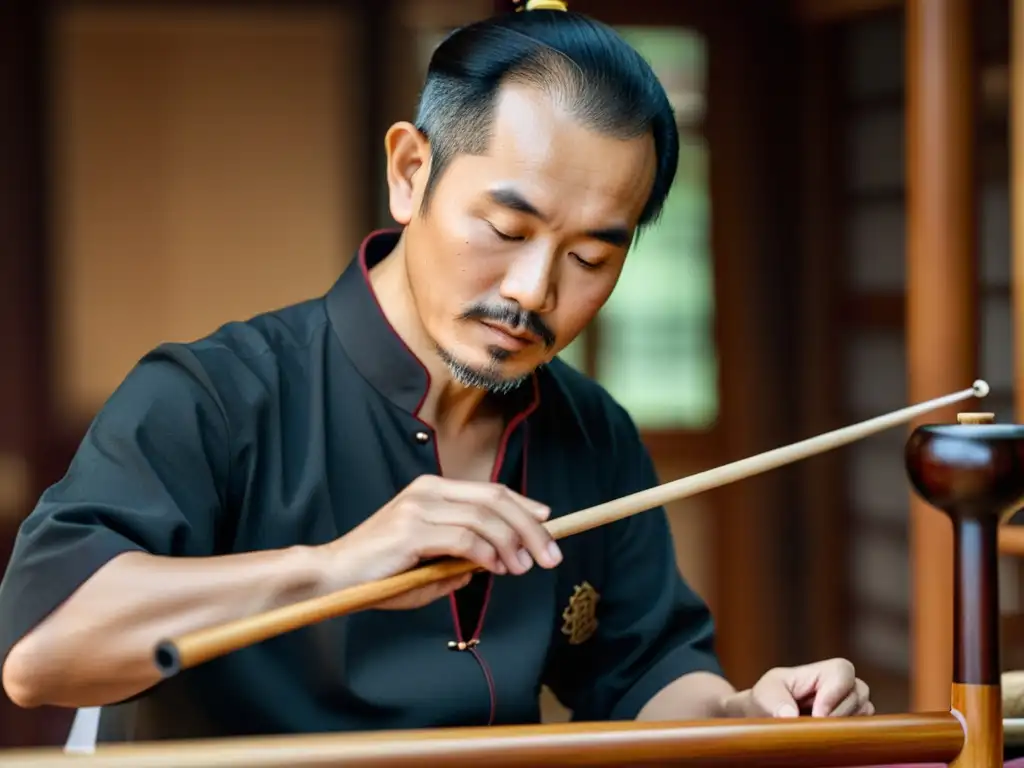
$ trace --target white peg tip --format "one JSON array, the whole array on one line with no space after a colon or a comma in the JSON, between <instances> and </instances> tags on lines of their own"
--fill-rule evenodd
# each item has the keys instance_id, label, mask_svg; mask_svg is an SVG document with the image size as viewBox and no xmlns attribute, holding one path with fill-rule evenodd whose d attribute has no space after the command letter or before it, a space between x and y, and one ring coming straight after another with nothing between
<instances>
[{"instance_id":1,"label":"white peg tip","mask_svg":"<svg viewBox=\"0 0 1024 768\"><path fill-rule=\"evenodd\" d=\"M987 396L990 392L990 386L986 381L978 379L973 383L972 388L976 397L983 398Z\"/></svg>"}]
</instances>

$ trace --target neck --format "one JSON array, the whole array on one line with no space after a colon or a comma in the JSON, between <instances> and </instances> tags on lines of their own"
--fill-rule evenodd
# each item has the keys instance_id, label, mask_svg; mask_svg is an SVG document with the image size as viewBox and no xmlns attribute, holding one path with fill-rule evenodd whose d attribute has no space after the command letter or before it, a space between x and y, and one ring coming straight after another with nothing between
<instances>
[{"instance_id":1,"label":"neck","mask_svg":"<svg viewBox=\"0 0 1024 768\"><path fill-rule=\"evenodd\" d=\"M477 388L467 387L454 380L448 367L436 353L434 344L422 324L409 283L405 257L405 239L404 234L391 254L370 270L370 280L380 306L387 320L409 349L427 369L430 377L429 390L417 416L441 432L460 432L476 420L487 415L487 391Z\"/></svg>"}]
</instances>

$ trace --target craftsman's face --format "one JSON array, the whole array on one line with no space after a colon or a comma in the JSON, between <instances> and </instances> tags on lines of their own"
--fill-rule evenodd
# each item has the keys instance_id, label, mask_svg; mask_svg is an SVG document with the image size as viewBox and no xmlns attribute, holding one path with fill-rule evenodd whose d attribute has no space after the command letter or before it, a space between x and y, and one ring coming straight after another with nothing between
<instances>
[{"instance_id":1,"label":"craftsman's face","mask_svg":"<svg viewBox=\"0 0 1024 768\"><path fill-rule=\"evenodd\" d=\"M388 136L391 213L405 228L405 254L411 289L424 329L461 383L497 390L512 385L549 360L576 337L606 302L618 279L638 221L653 184L656 157L650 136L629 140L612 139L581 126L546 95L524 86L509 86L498 97L490 150L483 156L459 155L445 170L425 213L420 210L430 162L430 144L407 123L394 126Z\"/></svg>"}]
</instances>

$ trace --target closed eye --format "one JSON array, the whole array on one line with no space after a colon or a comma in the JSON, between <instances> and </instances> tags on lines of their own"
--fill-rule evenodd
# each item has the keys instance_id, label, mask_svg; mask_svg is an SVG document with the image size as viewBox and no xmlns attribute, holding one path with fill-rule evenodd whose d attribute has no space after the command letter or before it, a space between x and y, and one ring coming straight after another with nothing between
<instances>
[{"instance_id":1,"label":"closed eye","mask_svg":"<svg viewBox=\"0 0 1024 768\"><path fill-rule=\"evenodd\" d=\"M572 252L572 257L577 261L579 265L586 269L594 270L599 268L601 265L601 263L592 263L585 260L576 254Z\"/></svg>"},{"instance_id":2,"label":"closed eye","mask_svg":"<svg viewBox=\"0 0 1024 768\"><path fill-rule=\"evenodd\" d=\"M521 236L516 236L510 235L498 229L488 221L488 225L496 236L502 241L513 242L524 240L525 238Z\"/></svg>"}]
</instances>

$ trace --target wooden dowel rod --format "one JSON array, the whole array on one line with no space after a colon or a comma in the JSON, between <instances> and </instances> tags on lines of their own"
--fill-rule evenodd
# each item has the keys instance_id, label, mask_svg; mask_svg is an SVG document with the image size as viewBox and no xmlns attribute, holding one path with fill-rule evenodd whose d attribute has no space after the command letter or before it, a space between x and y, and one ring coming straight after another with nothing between
<instances>
[{"instance_id":1,"label":"wooden dowel rod","mask_svg":"<svg viewBox=\"0 0 1024 768\"><path fill-rule=\"evenodd\" d=\"M395 768L429 762L449 768L564 766L678 765L680 761L719 766L814 768L901 763L948 763L960 753L966 738L960 721L948 712L863 717L725 720L666 723L613 722L467 728L342 735L291 736L100 746L94 755L65 756L52 749L0 753L4 768L61 768L69 764L84 768L221 768L244 765L248 768L311 768L315 766L360 766L368 768Z\"/></svg>"},{"instance_id":2,"label":"wooden dowel rod","mask_svg":"<svg viewBox=\"0 0 1024 768\"><path fill-rule=\"evenodd\" d=\"M222 655L308 625L369 608L391 598L447 578L479 570L479 566L469 561L450 559L418 568L384 579L303 601L161 642L155 652L155 663L165 677ZM913 420L927 413L973 397L982 398L990 391L986 382L978 380L971 388L905 408L687 477L676 480L549 521L544 525L556 540L611 523L668 503L689 497L829 451Z\"/></svg>"},{"instance_id":3,"label":"wooden dowel rod","mask_svg":"<svg viewBox=\"0 0 1024 768\"><path fill-rule=\"evenodd\" d=\"M999 550L1000 554L1020 557L1024 555L1024 526L1012 525L1005 524L1000 527L999 534Z\"/></svg>"}]
</instances>

